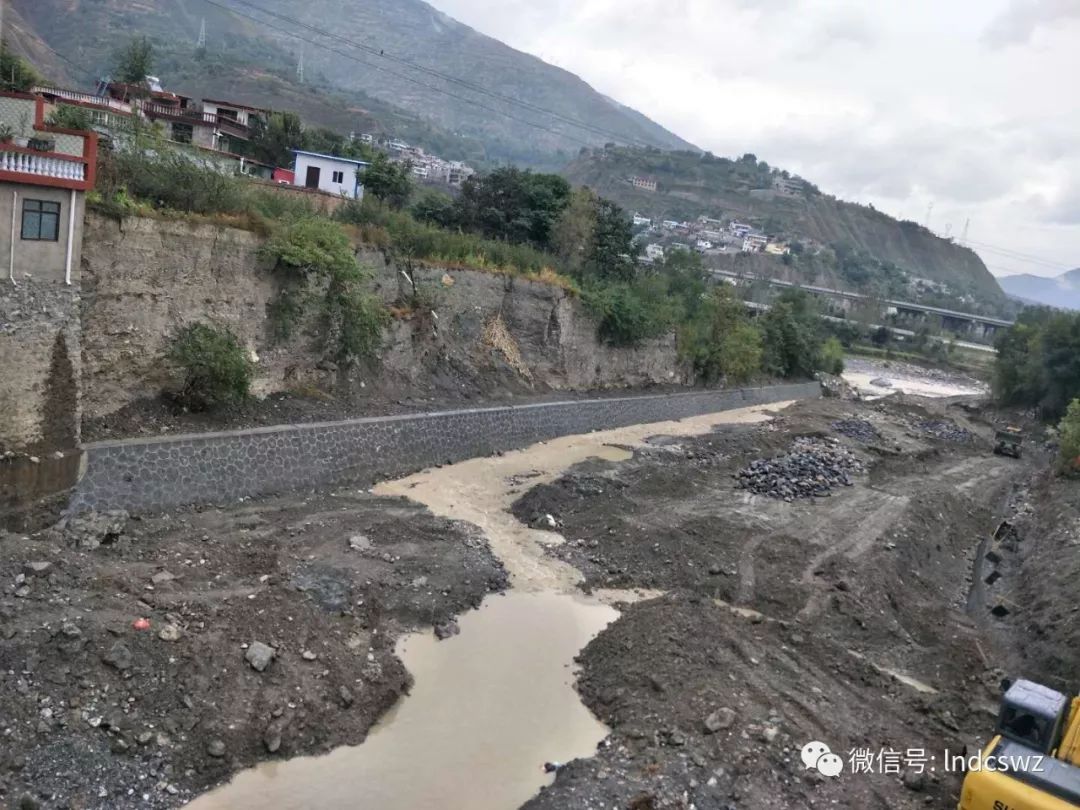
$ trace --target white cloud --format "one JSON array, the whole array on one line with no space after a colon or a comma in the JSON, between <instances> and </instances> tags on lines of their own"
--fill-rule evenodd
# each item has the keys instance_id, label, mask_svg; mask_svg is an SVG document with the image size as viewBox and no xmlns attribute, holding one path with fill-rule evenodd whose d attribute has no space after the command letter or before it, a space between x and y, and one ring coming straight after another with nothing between
<instances>
[{"instance_id":1,"label":"white cloud","mask_svg":"<svg viewBox=\"0 0 1080 810\"><path fill-rule=\"evenodd\" d=\"M1005 46L1028 42L1038 30L1050 27L1059 22L1074 20L1080 20L1080 4L1075 0L1011 0L1008 7L990 22L983 33L983 41L990 46Z\"/></svg>"},{"instance_id":2,"label":"white cloud","mask_svg":"<svg viewBox=\"0 0 1080 810\"><path fill-rule=\"evenodd\" d=\"M1080 49L1076 49L1072 17L1080 18L1080 0L909 0L904 3L867 4L861 0L468 0L432 0L436 6L472 26L578 74L606 94L641 111L701 147L725 156L753 152L770 163L802 174L831 194L872 204L890 213L922 221L929 202L935 202L934 228L951 223L956 236L970 218L972 237L1069 266L1080 265L1079 187L1062 188L1062 178L1080 176L1080 105L1071 102L1073 77L1080 75ZM1009 271L1052 274L1053 270L1013 265ZM1003 269L987 255L988 264L999 273Z\"/></svg>"}]
</instances>

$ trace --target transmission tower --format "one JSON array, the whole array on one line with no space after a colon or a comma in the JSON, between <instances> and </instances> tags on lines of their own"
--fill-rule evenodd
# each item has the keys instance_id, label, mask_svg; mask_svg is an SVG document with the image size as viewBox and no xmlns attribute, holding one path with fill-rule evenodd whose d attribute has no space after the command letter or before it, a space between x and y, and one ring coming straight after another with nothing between
<instances>
[{"instance_id":1,"label":"transmission tower","mask_svg":"<svg viewBox=\"0 0 1080 810\"><path fill-rule=\"evenodd\" d=\"M947 223L944 234L945 238L947 239L950 237L952 229L952 223Z\"/></svg>"},{"instance_id":2,"label":"transmission tower","mask_svg":"<svg viewBox=\"0 0 1080 810\"><path fill-rule=\"evenodd\" d=\"M970 223L970 217L965 222L960 241L961 244L966 245L968 240L968 236Z\"/></svg>"},{"instance_id":3,"label":"transmission tower","mask_svg":"<svg viewBox=\"0 0 1080 810\"><path fill-rule=\"evenodd\" d=\"M924 225L928 230L934 206L934 202L930 202L928 206L925 218Z\"/></svg>"},{"instance_id":4,"label":"transmission tower","mask_svg":"<svg viewBox=\"0 0 1080 810\"><path fill-rule=\"evenodd\" d=\"M296 71L297 83L304 84L304 50L302 44Z\"/></svg>"},{"instance_id":5,"label":"transmission tower","mask_svg":"<svg viewBox=\"0 0 1080 810\"><path fill-rule=\"evenodd\" d=\"M206 23L205 18L202 18L197 44L197 49L205 49L206 45Z\"/></svg>"}]
</instances>

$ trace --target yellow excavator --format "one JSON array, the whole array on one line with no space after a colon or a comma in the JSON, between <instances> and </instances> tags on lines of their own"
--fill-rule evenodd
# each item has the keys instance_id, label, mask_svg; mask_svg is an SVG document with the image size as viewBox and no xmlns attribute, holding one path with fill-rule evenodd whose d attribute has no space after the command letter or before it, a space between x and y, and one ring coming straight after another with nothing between
<instances>
[{"instance_id":1,"label":"yellow excavator","mask_svg":"<svg viewBox=\"0 0 1080 810\"><path fill-rule=\"evenodd\" d=\"M1080 806L1080 697L1071 700L1061 693L1031 681L1017 680L1009 685L1002 700L995 734L981 754L978 767L969 770L962 787L959 810L1077 810Z\"/></svg>"}]
</instances>

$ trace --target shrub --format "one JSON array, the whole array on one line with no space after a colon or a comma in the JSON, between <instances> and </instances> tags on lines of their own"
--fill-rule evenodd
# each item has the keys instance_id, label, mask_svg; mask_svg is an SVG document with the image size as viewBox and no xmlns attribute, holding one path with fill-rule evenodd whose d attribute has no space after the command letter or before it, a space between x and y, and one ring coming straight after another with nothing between
<instances>
[{"instance_id":1,"label":"shrub","mask_svg":"<svg viewBox=\"0 0 1080 810\"><path fill-rule=\"evenodd\" d=\"M389 313L379 298L365 291L362 287L363 276L358 274L354 278L340 277L332 280L326 296L326 314L328 322L328 341L331 345L339 362L346 364L373 359L382 342L382 333L389 320Z\"/></svg>"},{"instance_id":2,"label":"shrub","mask_svg":"<svg viewBox=\"0 0 1080 810\"><path fill-rule=\"evenodd\" d=\"M169 358L183 369L185 374L183 387L177 399L194 410L203 410L242 401L247 398L254 369L242 345L230 330L196 322L184 328L178 335L168 353Z\"/></svg>"},{"instance_id":3,"label":"shrub","mask_svg":"<svg viewBox=\"0 0 1080 810\"><path fill-rule=\"evenodd\" d=\"M583 291L583 301L599 320L598 332L602 340L617 346L634 346L645 340L661 336L671 328L674 318L672 302L667 296L662 280L656 278L634 283L617 282L611 283L594 282Z\"/></svg>"},{"instance_id":4,"label":"shrub","mask_svg":"<svg viewBox=\"0 0 1080 810\"><path fill-rule=\"evenodd\" d=\"M327 219L307 218L298 221L276 232L262 250L264 258L294 276L308 277L318 275L333 277L354 274L360 269L351 244L341 226Z\"/></svg>"},{"instance_id":5,"label":"shrub","mask_svg":"<svg viewBox=\"0 0 1080 810\"><path fill-rule=\"evenodd\" d=\"M277 300L271 304L269 311L275 334L278 338L287 338L313 298L309 291L312 282L318 281L326 284L322 313L326 322L326 346L340 363L348 364L373 357L381 344L382 331L390 316L380 300L363 288L371 276L357 261L351 244L341 225L328 219L311 218L298 221L276 233L264 248L264 256L285 274L285 285Z\"/></svg>"},{"instance_id":6,"label":"shrub","mask_svg":"<svg viewBox=\"0 0 1080 810\"><path fill-rule=\"evenodd\" d=\"M1060 443L1060 468L1064 473L1072 475L1080 474L1080 399L1073 399L1069 405L1064 416L1059 425Z\"/></svg>"},{"instance_id":7,"label":"shrub","mask_svg":"<svg viewBox=\"0 0 1080 810\"><path fill-rule=\"evenodd\" d=\"M90 130L93 125L93 119L91 113L85 108L73 105L61 104L52 112L46 122L49 126L78 130Z\"/></svg>"},{"instance_id":8,"label":"shrub","mask_svg":"<svg viewBox=\"0 0 1080 810\"><path fill-rule=\"evenodd\" d=\"M184 152L156 152L151 149L134 148L107 154L102 160L98 177L98 189L104 199L108 200L123 192L137 199L147 201L156 208L201 214L238 214L251 211L250 186L246 181L223 173L195 155Z\"/></svg>"},{"instance_id":9,"label":"shrub","mask_svg":"<svg viewBox=\"0 0 1080 810\"><path fill-rule=\"evenodd\" d=\"M844 348L840 341L837 337L833 336L826 339L822 346L819 354L818 369L827 373L835 375L843 374L844 368Z\"/></svg>"}]
</instances>

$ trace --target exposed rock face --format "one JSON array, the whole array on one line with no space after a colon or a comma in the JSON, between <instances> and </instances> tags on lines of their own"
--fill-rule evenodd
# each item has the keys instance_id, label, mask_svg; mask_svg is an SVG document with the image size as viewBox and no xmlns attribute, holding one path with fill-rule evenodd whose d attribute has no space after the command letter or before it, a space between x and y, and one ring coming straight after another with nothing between
<instances>
[{"instance_id":1,"label":"exposed rock face","mask_svg":"<svg viewBox=\"0 0 1080 810\"><path fill-rule=\"evenodd\" d=\"M553 389L588 389L685 382L673 335L630 350L599 343L595 323L576 298L554 285L474 271L431 266L413 268L411 283L399 267L388 265L380 252L362 251L358 258L374 272L376 291L387 304L409 297L413 283L431 307L396 318L387 330L378 370L354 373L345 381L324 353L314 316L294 330L294 337L283 343L274 342L266 308L279 294L279 281L258 255L263 239L244 230L131 217L121 224L90 213L86 220L82 278L83 370L83 412L88 419L106 415L137 399L153 397L176 383L176 375L164 358L172 336L184 325L200 320L227 325L257 359L256 395L309 386L329 389L344 383L353 393L470 390L478 394Z\"/></svg>"}]
</instances>

